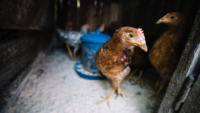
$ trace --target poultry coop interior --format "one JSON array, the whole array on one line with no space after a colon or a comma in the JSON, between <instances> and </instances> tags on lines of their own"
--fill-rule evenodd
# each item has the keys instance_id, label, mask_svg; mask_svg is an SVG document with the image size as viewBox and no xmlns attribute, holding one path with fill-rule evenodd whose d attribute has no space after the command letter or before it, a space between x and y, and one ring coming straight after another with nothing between
<instances>
[{"instance_id":1,"label":"poultry coop interior","mask_svg":"<svg viewBox=\"0 0 200 113\"><path fill-rule=\"evenodd\" d=\"M21 0L13 1L1 0L0 3L0 91L0 113L104 113L173 113L187 113L191 112L196 113L200 112L199 91L200 78L198 69L199 65L200 41L200 6L198 0L166 0L162 1L156 0L42 0ZM119 74L126 74L124 80L113 79L112 77ZM134 40L135 45L127 44L120 40L125 38L129 37L128 41ZM117 73L112 75L110 70L117 68ZM118 64L113 60L115 56L120 59ZM134 28L121 28L125 26L129 26ZM108 51L112 51L111 56ZM118 71L122 68L122 73ZM140 40L137 44L137 40Z\"/></svg>"}]
</instances>

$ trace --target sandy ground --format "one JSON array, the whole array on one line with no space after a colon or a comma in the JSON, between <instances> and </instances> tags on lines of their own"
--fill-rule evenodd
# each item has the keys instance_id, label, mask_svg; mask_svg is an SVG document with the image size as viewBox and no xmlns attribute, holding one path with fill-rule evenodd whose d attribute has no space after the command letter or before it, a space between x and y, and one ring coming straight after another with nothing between
<instances>
[{"instance_id":1,"label":"sandy ground","mask_svg":"<svg viewBox=\"0 0 200 113\"><path fill-rule=\"evenodd\" d=\"M99 81L101 80L87 80L82 78L78 76L74 69L74 66L76 62L69 59L68 55L65 51L61 50L54 50L51 54L44 58L44 59L38 66L34 68L35 72L31 75L28 82L21 93L14 105L9 109L9 113L152 113L156 112L159 106L162 97L154 99L149 99L150 92L154 92L151 81L144 77L142 81L142 88L137 85L131 85L127 80L121 83L123 97L119 97L115 99L116 94L113 94L110 100L110 107L108 107L107 103L96 104L97 102L102 100L101 96L105 97L109 94L111 90L111 86L108 80ZM137 75L133 77L137 78Z\"/></svg>"}]
</instances>

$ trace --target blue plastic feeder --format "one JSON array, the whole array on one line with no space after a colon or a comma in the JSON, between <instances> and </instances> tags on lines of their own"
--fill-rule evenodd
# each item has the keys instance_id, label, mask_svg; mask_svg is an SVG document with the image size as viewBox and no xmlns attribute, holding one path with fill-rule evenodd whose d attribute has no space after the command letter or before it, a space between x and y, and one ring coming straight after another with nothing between
<instances>
[{"instance_id":1,"label":"blue plastic feeder","mask_svg":"<svg viewBox=\"0 0 200 113\"><path fill-rule=\"evenodd\" d=\"M96 33L92 33L85 35L82 37L81 36L82 46L82 60L83 68L84 68L89 71L92 72L97 72L98 70L98 69L95 63L95 55L98 50L109 40L111 39L111 37L107 35L101 33L100 30L96 30Z\"/></svg>"},{"instance_id":2,"label":"blue plastic feeder","mask_svg":"<svg viewBox=\"0 0 200 113\"><path fill-rule=\"evenodd\" d=\"M96 33L93 33L87 34L82 37L81 36L82 46L82 62L80 63L77 62L75 66L75 68L79 76L81 76L83 78L93 80L102 80L106 78L105 76L100 76L99 72L98 74L98 69L95 63L95 55L98 50L109 40L111 39L111 37L107 35L101 33L100 30L96 30Z\"/></svg>"}]
</instances>

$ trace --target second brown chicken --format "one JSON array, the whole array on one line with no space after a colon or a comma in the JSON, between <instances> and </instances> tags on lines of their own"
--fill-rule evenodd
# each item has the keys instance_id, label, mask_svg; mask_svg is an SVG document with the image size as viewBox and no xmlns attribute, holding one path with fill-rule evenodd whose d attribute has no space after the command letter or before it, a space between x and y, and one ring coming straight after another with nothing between
<instances>
[{"instance_id":1,"label":"second brown chicken","mask_svg":"<svg viewBox=\"0 0 200 113\"><path fill-rule=\"evenodd\" d=\"M167 24L169 27L156 41L149 53L149 59L151 63L159 73L160 75L158 79L155 84L156 93L151 96L152 97L157 97L164 86L166 86L178 64L181 53L181 52L179 48L179 44L181 40L182 35L185 29L185 21L183 15L177 12L172 12L174 13L169 13L167 14L159 20L158 20L156 24L160 24L161 23Z\"/></svg>"}]
</instances>

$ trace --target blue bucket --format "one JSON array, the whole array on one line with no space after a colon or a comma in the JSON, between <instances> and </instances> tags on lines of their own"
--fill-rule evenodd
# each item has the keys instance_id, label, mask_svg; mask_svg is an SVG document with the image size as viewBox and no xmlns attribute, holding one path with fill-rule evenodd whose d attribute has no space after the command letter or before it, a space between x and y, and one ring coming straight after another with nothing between
<instances>
[{"instance_id":1,"label":"blue bucket","mask_svg":"<svg viewBox=\"0 0 200 113\"><path fill-rule=\"evenodd\" d=\"M101 33L100 30L96 30L96 33L93 33L87 34L82 37L81 36L82 46L82 60L83 68L91 72L97 72L98 70L98 69L95 63L95 55L98 50L109 40L111 39L111 37L107 35Z\"/></svg>"}]
</instances>

